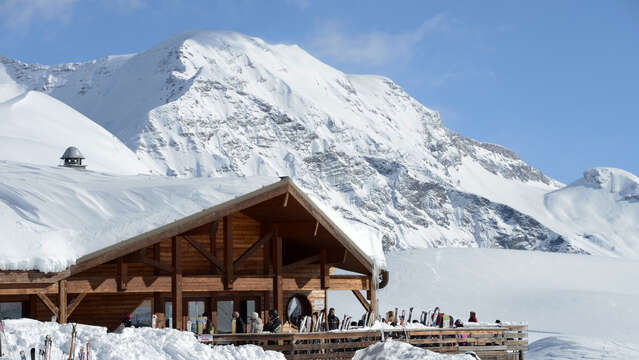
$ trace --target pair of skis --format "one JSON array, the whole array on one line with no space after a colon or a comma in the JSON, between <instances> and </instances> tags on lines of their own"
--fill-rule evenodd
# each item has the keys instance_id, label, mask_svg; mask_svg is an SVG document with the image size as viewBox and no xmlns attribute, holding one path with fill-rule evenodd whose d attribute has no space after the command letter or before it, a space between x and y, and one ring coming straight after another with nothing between
<instances>
[{"instance_id":1,"label":"pair of skis","mask_svg":"<svg viewBox=\"0 0 639 360\"><path fill-rule=\"evenodd\" d=\"M344 317L342 323L340 327L340 330L349 330L352 317L350 316L344 315Z\"/></svg>"}]
</instances>

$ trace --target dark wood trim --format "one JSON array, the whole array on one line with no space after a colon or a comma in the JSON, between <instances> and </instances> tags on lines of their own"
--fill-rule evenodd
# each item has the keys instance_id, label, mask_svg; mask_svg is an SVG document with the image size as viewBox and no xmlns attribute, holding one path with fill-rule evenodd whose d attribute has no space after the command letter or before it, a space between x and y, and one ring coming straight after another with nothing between
<instances>
[{"instance_id":1,"label":"dark wood trim","mask_svg":"<svg viewBox=\"0 0 639 360\"><path fill-rule=\"evenodd\" d=\"M158 263L162 262L161 261L161 248L160 243L155 243L157 244L153 244L153 260ZM159 275L160 274L160 270L156 268L155 270L154 268L154 273L155 275Z\"/></svg>"},{"instance_id":2,"label":"dark wood trim","mask_svg":"<svg viewBox=\"0 0 639 360\"><path fill-rule=\"evenodd\" d=\"M242 253L240 257L233 262L234 271L237 271L241 264L247 260L257 249L267 241L273 237L274 231L275 230L271 230L270 232L263 236Z\"/></svg>"},{"instance_id":3,"label":"dark wood trim","mask_svg":"<svg viewBox=\"0 0 639 360\"><path fill-rule=\"evenodd\" d=\"M308 257L283 266L282 268L283 272L289 272L294 269L298 267L314 263L320 261L320 256L321 255L317 254Z\"/></svg>"},{"instance_id":4,"label":"dark wood trim","mask_svg":"<svg viewBox=\"0 0 639 360\"><path fill-rule=\"evenodd\" d=\"M288 191L285 195L282 203L282 207L287 207L289 198L289 194Z\"/></svg>"},{"instance_id":5,"label":"dark wood trim","mask_svg":"<svg viewBox=\"0 0 639 360\"><path fill-rule=\"evenodd\" d=\"M201 243L194 239L185 235L181 236L188 241L188 243L207 259L209 262L222 271L224 271L224 266L212 253L205 249Z\"/></svg>"},{"instance_id":6,"label":"dark wood trim","mask_svg":"<svg viewBox=\"0 0 639 360\"><path fill-rule=\"evenodd\" d=\"M229 290L233 288L233 234L232 216L226 216L223 220L224 244L224 259L225 281L225 289Z\"/></svg>"},{"instance_id":7,"label":"dark wood trim","mask_svg":"<svg viewBox=\"0 0 639 360\"><path fill-rule=\"evenodd\" d=\"M352 290L352 292L363 307L364 307L365 311L370 312L371 310L371 306L361 293L360 290Z\"/></svg>"},{"instance_id":8,"label":"dark wood trim","mask_svg":"<svg viewBox=\"0 0 639 360\"><path fill-rule=\"evenodd\" d=\"M313 237L317 237L319 228L319 221L316 221L315 224L313 235Z\"/></svg>"}]
</instances>

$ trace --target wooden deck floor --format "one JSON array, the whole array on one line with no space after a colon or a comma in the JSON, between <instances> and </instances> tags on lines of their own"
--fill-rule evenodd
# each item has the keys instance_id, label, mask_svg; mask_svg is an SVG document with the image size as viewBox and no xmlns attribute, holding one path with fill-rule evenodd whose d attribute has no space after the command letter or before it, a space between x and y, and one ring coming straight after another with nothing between
<instances>
[{"instance_id":1,"label":"wooden deck floor","mask_svg":"<svg viewBox=\"0 0 639 360\"><path fill-rule=\"evenodd\" d=\"M433 351L443 353L464 353L468 351L474 352L483 360L522 360L528 345L527 325L509 325L500 327L474 327L443 329L397 330L363 330L332 332L302 333L270 334L215 334L213 340L213 344L255 344L261 346L266 350L275 350L283 353L287 359L351 359L357 350L365 348L383 340L391 338L397 341L403 341ZM461 334L466 334L468 338L462 338Z\"/></svg>"}]
</instances>

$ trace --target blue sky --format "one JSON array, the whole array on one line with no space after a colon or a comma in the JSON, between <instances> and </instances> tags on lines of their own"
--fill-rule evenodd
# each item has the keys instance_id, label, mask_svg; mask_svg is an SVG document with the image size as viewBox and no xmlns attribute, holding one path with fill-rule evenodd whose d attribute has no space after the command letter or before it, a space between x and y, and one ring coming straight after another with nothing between
<instances>
[{"instance_id":1,"label":"blue sky","mask_svg":"<svg viewBox=\"0 0 639 360\"><path fill-rule=\"evenodd\" d=\"M530 164L563 182L570 182L580 177L585 169L596 166L618 167L639 174L639 10L639 0L602 1L320 1L306 0L223 1L169 0L0 0L0 55L45 64L88 60L109 55L142 51L178 32L194 29L225 29L260 37L269 42L296 43L325 62L345 72L381 74L390 77L426 106L440 111L447 126L462 134L482 141L500 144L517 152Z\"/></svg>"}]
</instances>

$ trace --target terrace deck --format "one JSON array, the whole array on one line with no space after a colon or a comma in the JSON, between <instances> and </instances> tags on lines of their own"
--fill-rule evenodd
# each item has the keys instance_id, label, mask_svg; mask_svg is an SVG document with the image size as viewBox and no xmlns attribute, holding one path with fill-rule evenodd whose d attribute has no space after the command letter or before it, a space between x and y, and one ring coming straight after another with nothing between
<instances>
[{"instance_id":1,"label":"terrace deck","mask_svg":"<svg viewBox=\"0 0 639 360\"><path fill-rule=\"evenodd\" d=\"M527 325L508 325L499 327L474 327L443 329L395 330L364 330L332 332L265 334L215 334L213 338L213 344L253 344L261 346L266 350L272 350L284 353L285 357L290 360L307 359L351 359L357 350L362 349L386 339L406 342L412 345L441 353L464 353L470 351L474 352L483 360L524 360L524 352L528 347ZM461 334L466 334L468 338L462 338Z\"/></svg>"}]
</instances>

